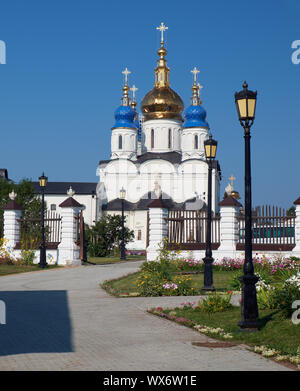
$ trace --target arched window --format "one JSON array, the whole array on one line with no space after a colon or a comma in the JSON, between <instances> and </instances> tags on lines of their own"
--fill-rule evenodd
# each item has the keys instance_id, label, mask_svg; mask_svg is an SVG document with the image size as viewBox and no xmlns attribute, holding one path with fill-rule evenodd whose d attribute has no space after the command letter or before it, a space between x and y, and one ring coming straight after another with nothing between
<instances>
[{"instance_id":1,"label":"arched window","mask_svg":"<svg viewBox=\"0 0 300 391\"><path fill-rule=\"evenodd\" d=\"M194 149L198 149L198 135L195 135L194 138Z\"/></svg>"},{"instance_id":2,"label":"arched window","mask_svg":"<svg viewBox=\"0 0 300 391\"><path fill-rule=\"evenodd\" d=\"M151 129L151 149L155 148L154 147L154 129Z\"/></svg>"},{"instance_id":3,"label":"arched window","mask_svg":"<svg viewBox=\"0 0 300 391\"><path fill-rule=\"evenodd\" d=\"M122 135L119 135L118 144L119 144L119 148L121 151L122 147Z\"/></svg>"},{"instance_id":4,"label":"arched window","mask_svg":"<svg viewBox=\"0 0 300 391\"><path fill-rule=\"evenodd\" d=\"M172 133L171 128L169 128L168 131L168 148L170 149L172 146L172 139L171 141Z\"/></svg>"}]
</instances>

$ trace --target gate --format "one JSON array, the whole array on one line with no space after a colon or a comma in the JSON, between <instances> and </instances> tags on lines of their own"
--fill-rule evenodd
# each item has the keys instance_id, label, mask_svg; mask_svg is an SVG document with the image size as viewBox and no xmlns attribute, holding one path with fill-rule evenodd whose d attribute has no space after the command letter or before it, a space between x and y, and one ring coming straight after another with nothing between
<instances>
[{"instance_id":1,"label":"gate","mask_svg":"<svg viewBox=\"0 0 300 391\"><path fill-rule=\"evenodd\" d=\"M79 215L75 217L76 234L76 238L75 242L80 248L80 257L81 261L86 262L87 262L87 246L85 234L85 227L83 213L84 212L80 211Z\"/></svg>"},{"instance_id":2,"label":"gate","mask_svg":"<svg viewBox=\"0 0 300 391\"><path fill-rule=\"evenodd\" d=\"M179 245L181 250L204 250L206 247L206 233L207 215L206 211L195 211L179 210L177 211L169 211L167 221L167 234L168 248L173 249L177 249ZM218 215L212 217L211 228L211 243L212 249L217 249L220 245L220 216Z\"/></svg>"},{"instance_id":3,"label":"gate","mask_svg":"<svg viewBox=\"0 0 300 391\"><path fill-rule=\"evenodd\" d=\"M20 242L16 244L15 248L18 249L24 248L25 249L39 249L41 242L41 217L36 218L23 218L19 219L20 225ZM60 215L55 213L56 212L47 211L45 215L45 235L46 249L57 249L58 246L61 240L61 219Z\"/></svg>"},{"instance_id":4,"label":"gate","mask_svg":"<svg viewBox=\"0 0 300 391\"><path fill-rule=\"evenodd\" d=\"M277 207L264 206L252 211L252 246L253 250L264 251L291 251L295 246L295 216L287 216L285 210ZM244 250L245 246L245 216L238 216L239 232L239 240L236 246L237 250Z\"/></svg>"}]
</instances>

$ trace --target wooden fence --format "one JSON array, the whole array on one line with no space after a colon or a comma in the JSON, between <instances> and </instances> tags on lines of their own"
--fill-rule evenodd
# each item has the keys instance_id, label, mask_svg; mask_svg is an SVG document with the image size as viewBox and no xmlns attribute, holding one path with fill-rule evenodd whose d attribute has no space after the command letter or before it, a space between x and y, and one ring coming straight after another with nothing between
<instances>
[{"instance_id":1,"label":"wooden fence","mask_svg":"<svg viewBox=\"0 0 300 391\"><path fill-rule=\"evenodd\" d=\"M206 246L206 228L207 216L206 212L181 210L177 211L170 210L168 214L167 223L167 236L168 246L171 250L179 247L183 250L203 250ZM220 244L220 216L218 215L212 218L211 231L211 237L212 249L217 249Z\"/></svg>"},{"instance_id":2,"label":"wooden fence","mask_svg":"<svg viewBox=\"0 0 300 391\"><path fill-rule=\"evenodd\" d=\"M291 251L295 246L295 216L287 216L285 210L281 208L268 206L265 206L254 209L252 213L252 244L253 250L264 251ZM239 240L237 244L237 250L244 250L245 246L245 217L242 215L238 217L239 231Z\"/></svg>"}]
</instances>

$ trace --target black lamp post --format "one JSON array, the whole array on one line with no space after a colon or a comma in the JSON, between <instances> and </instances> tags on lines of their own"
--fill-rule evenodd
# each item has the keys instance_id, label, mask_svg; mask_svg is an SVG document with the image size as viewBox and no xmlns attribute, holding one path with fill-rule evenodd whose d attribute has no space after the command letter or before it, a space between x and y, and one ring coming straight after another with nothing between
<instances>
[{"instance_id":1,"label":"black lamp post","mask_svg":"<svg viewBox=\"0 0 300 391\"><path fill-rule=\"evenodd\" d=\"M250 129L254 122L256 105L256 100L257 92L255 92L248 90L246 80L243 85L243 90L239 92L235 93L235 101L238 115L241 126L244 128L245 150L245 260L243 269L244 275L240 278L242 286L241 320L239 323L242 329L248 329L257 330L259 326L258 319L258 311L256 289L255 285L259 278L254 273L254 268L252 258L252 216L251 193L251 169L250 146Z\"/></svg>"},{"instance_id":2,"label":"black lamp post","mask_svg":"<svg viewBox=\"0 0 300 391\"><path fill-rule=\"evenodd\" d=\"M44 218L45 218L44 202L44 198L45 186L46 188L48 178L43 174L39 178L39 184L41 189L42 197L42 214L41 218L42 230L42 238L40 248L40 259L39 266L40 268L44 268L47 266L46 257L45 233L45 222Z\"/></svg>"},{"instance_id":3,"label":"black lamp post","mask_svg":"<svg viewBox=\"0 0 300 391\"><path fill-rule=\"evenodd\" d=\"M206 160L208 164L208 205L207 210L206 233L206 249L205 258L203 258L204 264L204 287L201 289L208 291L214 291L215 289L213 285L213 278L212 265L214 260L212 256L211 241L211 228L212 190L212 161L215 159L217 146L217 141L212 139L212 135L210 133L209 139L204 142L204 146L205 150Z\"/></svg>"},{"instance_id":4,"label":"black lamp post","mask_svg":"<svg viewBox=\"0 0 300 391\"><path fill-rule=\"evenodd\" d=\"M122 260L126 260L126 255L125 242L124 233L125 235L124 218L124 203L126 194L126 190L122 187L122 188L120 191L120 198L122 202L122 230L121 247L121 254L120 259Z\"/></svg>"}]
</instances>

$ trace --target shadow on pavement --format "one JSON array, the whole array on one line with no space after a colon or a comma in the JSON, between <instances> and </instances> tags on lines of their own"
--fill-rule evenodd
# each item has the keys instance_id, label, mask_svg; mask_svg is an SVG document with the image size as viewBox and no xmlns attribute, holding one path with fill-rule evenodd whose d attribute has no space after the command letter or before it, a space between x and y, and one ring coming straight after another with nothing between
<instances>
[{"instance_id":1,"label":"shadow on pavement","mask_svg":"<svg viewBox=\"0 0 300 391\"><path fill-rule=\"evenodd\" d=\"M4 302L6 307L6 324L0 324L0 356L6 355L30 353L53 353L72 352L72 330L68 304L67 291L0 291L0 300Z\"/></svg>"}]
</instances>

